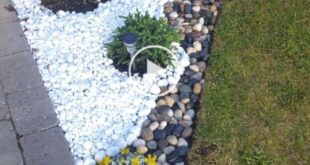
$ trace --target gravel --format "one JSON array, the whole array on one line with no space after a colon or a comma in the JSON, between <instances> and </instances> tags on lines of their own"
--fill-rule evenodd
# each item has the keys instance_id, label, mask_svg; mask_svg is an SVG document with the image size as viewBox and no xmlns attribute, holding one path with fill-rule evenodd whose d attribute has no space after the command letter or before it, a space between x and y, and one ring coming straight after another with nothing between
<instances>
[{"instance_id":1,"label":"gravel","mask_svg":"<svg viewBox=\"0 0 310 165\"><path fill-rule=\"evenodd\" d=\"M122 147L130 146L132 151L147 155L154 154L158 156L158 164L184 164L185 156L188 150L189 140L193 132L193 121L195 117L198 100L202 92L203 76L209 60L209 50L211 37L218 12L219 2L215 0L196 0L192 1L168 0L130 0L112 0L104 4L100 3L98 9L84 14L79 14L60 11L56 14L40 5L40 0L13 0L21 21L22 26L32 49L45 85L48 91L65 134L77 164L86 165L91 165L105 156L115 156ZM143 13L147 10L151 16L160 17L166 17L169 23L181 32L182 41L179 46L175 46L176 59L175 68L169 67L159 71L158 75L146 74L142 77L134 76L129 78L126 73L119 72L113 65L111 60L106 57L106 49L104 45L112 41L112 34L116 28L124 26L124 19L118 16L125 16L137 10ZM160 97L154 96L166 90L176 84L170 93Z\"/></svg>"},{"instance_id":2,"label":"gravel","mask_svg":"<svg viewBox=\"0 0 310 165\"><path fill-rule=\"evenodd\" d=\"M189 65L189 58L180 46L177 50L177 59L180 63L175 70L167 68L163 72L163 77L167 77L168 72L172 73L172 77L158 84L152 75L146 75L142 78L136 76L129 78L126 73L119 72L112 64L112 60L106 57L106 49L104 45L112 41L112 33L119 27L124 26L124 19L120 17L138 11L142 13L148 12L151 16L164 17L163 6L166 1L141 0L114 0L104 3L100 3L98 8L92 12L82 13L72 13L60 11L55 14L50 10L40 5L40 0L13 0L24 31L33 52L33 57L37 62L44 84L53 103L61 126L70 145L71 151L75 158L76 163L93 164L95 160L99 160L106 155L113 156L117 154L121 148L131 144L140 134L143 123L151 111L156 105L155 101L158 97L149 93L158 94L158 86L170 85L177 82L185 67ZM145 154L148 149L144 146L140 146L138 151ZM152 139L151 134L147 139ZM152 132L150 129L147 133Z\"/></svg>"}]
</instances>

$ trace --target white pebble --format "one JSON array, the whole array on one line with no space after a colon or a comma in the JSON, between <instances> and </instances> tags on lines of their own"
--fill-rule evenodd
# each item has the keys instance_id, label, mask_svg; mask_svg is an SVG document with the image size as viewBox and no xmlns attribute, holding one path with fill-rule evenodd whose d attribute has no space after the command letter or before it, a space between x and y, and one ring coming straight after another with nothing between
<instances>
[{"instance_id":1,"label":"white pebble","mask_svg":"<svg viewBox=\"0 0 310 165\"><path fill-rule=\"evenodd\" d=\"M155 85L155 84L151 87L150 92L155 95L160 94L161 90L158 85Z\"/></svg>"},{"instance_id":2,"label":"white pebble","mask_svg":"<svg viewBox=\"0 0 310 165\"><path fill-rule=\"evenodd\" d=\"M90 158L88 158L84 160L84 165L96 165L96 161Z\"/></svg>"},{"instance_id":3,"label":"white pebble","mask_svg":"<svg viewBox=\"0 0 310 165\"><path fill-rule=\"evenodd\" d=\"M96 153L95 158L96 161L101 161L104 157L106 154L104 151L98 151L100 152Z\"/></svg>"}]
</instances>

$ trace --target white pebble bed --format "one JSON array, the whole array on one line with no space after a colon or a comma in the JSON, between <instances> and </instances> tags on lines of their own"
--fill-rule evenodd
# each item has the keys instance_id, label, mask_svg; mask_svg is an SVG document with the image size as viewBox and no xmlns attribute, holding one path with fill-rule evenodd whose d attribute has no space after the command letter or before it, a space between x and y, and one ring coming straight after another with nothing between
<instances>
[{"instance_id":1,"label":"white pebble bed","mask_svg":"<svg viewBox=\"0 0 310 165\"><path fill-rule=\"evenodd\" d=\"M158 96L151 96L149 92L158 93L158 86L169 86L178 81L185 67L189 65L189 57L180 46L178 58L179 62L174 71L162 71L160 75L161 79L152 75L145 75L143 79L136 76L131 78L125 73L118 71L112 64L112 60L106 57L106 51L104 44L111 42L113 33L117 27L124 26L124 20L119 16L126 16L137 11L143 13L147 12L156 18L163 17L163 5L167 0L112 0L103 4L101 3L95 11L84 14L79 14L60 11L56 14L40 5L40 0L13 0L26 36L33 51L33 55L38 64L38 68L53 104L62 128L65 132L65 136L69 143L71 151L77 164L93 165L107 155L112 156L116 155L120 149L129 145L139 136L142 125L150 112L156 105L155 101Z\"/></svg>"}]
</instances>

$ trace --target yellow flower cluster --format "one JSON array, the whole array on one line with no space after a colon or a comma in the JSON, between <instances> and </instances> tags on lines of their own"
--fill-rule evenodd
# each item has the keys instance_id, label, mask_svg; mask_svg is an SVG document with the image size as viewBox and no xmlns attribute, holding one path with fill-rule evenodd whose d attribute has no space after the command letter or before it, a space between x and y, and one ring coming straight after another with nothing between
<instances>
[{"instance_id":1,"label":"yellow flower cluster","mask_svg":"<svg viewBox=\"0 0 310 165\"><path fill-rule=\"evenodd\" d=\"M157 160L156 156L154 156L148 155L145 159L145 163L148 165L156 165L156 158Z\"/></svg>"},{"instance_id":2,"label":"yellow flower cluster","mask_svg":"<svg viewBox=\"0 0 310 165\"><path fill-rule=\"evenodd\" d=\"M111 158L109 156L105 156L99 163L99 165L109 165L111 162Z\"/></svg>"},{"instance_id":3,"label":"yellow flower cluster","mask_svg":"<svg viewBox=\"0 0 310 165\"><path fill-rule=\"evenodd\" d=\"M122 157L115 161L116 163L117 161L120 165L129 163L130 160L130 165L141 165L140 162L140 160L143 161L143 156L141 157L135 154L133 155L129 154L130 152L128 148L124 148L120 150ZM146 157L144 157L144 163L141 164L150 165L156 165L156 161L157 157L155 156L149 155ZM109 165L113 162L115 162L109 156L105 156L102 160L97 163L100 165Z\"/></svg>"},{"instance_id":4,"label":"yellow flower cluster","mask_svg":"<svg viewBox=\"0 0 310 165\"><path fill-rule=\"evenodd\" d=\"M131 160L131 165L139 165L139 158L135 157L132 157Z\"/></svg>"}]
</instances>

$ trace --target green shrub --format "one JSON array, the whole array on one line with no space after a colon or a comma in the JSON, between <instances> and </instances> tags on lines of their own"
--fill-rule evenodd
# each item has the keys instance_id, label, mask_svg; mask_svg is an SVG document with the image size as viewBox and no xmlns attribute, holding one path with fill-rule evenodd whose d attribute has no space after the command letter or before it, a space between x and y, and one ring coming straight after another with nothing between
<instances>
[{"instance_id":1,"label":"green shrub","mask_svg":"<svg viewBox=\"0 0 310 165\"><path fill-rule=\"evenodd\" d=\"M144 16L140 13L136 13L125 18L125 26L117 29L115 34L114 39L111 43L107 44L108 52L107 54L109 58L113 60L117 68L120 69L119 67L124 66L129 66L130 58L123 43L122 39L123 35L129 32L136 33L138 37L137 42L137 50L143 47L150 45L160 45L169 48L171 43L180 41L180 36L177 30L170 26L165 20L161 18L160 19L152 18L147 12ZM136 63L145 65L145 59L148 59L159 65L163 67L167 65L172 65L172 59L168 53L162 50L158 49L151 49L142 52L135 60Z\"/></svg>"}]
</instances>

